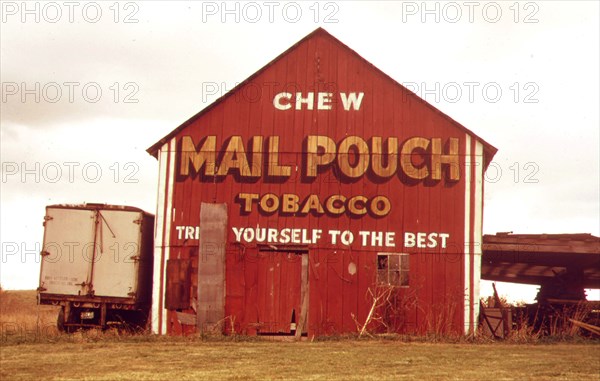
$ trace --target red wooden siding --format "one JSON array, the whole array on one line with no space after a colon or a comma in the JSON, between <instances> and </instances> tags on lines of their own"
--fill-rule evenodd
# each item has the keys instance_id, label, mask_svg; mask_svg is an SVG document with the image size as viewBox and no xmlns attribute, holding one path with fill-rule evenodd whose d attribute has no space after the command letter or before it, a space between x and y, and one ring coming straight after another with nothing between
<instances>
[{"instance_id":1,"label":"red wooden siding","mask_svg":"<svg viewBox=\"0 0 600 381\"><path fill-rule=\"evenodd\" d=\"M485 165L496 150L454 121L408 91L323 30L318 29L232 91L149 149L160 160L160 171L155 282L154 331L162 333L193 332L194 327L182 327L173 311L166 311L163 306L165 263L167 258L192 259L192 282L197 285L198 247L198 239L187 231L199 226L200 203L225 203L228 210L226 259L225 331L252 334L290 330L290 308L298 319L300 296L300 256L285 251L288 245L270 242L237 242L236 233L239 229L272 228L280 235L283 229L306 229L310 238L315 229L321 230L320 240L301 245L309 257L309 300L307 334L317 335L353 332L365 321L372 303L369 292L376 289L378 253L410 253L410 285L398 289L386 310L382 310L393 330L400 332L424 332L434 330L469 331L475 318L478 293L478 244L481 238L482 178ZM260 212L257 201L253 201L251 211L245 211L241 193L282 196L289 193L301 201L317 194L322 204L330 195L363 196L369 199L383 195L392 207L386 216L320 213L310 212L305 215ZM182 175L181 151L184 139L192 139L197 151L212 136L216 137L216 166L227 153L223 151L232 137L241 137L250 169L261 172L261 176L245 177L235 169L224 176L203 176L206 165L196 174ZM362 160L369 160L370 170L356 179L342 174L338 158L314 177L307 175L307 145L310 136L328 137L338 146L349 136L356 136L366 142L369 153L362 158L350 151L348 166L352 167ZM417 167L427 166L430 175L421 180L413 178L398 165L396 174L388 178L377 176L372 167L374 159L388 165L385 149L380 159L371 153L379 136L385 145L388 138L397 139L400 149L410 138L421 137L429 140L428 150L412 150L412 162ZM431 161L432 139L440 139L442 154L450 152L451 139L458 139L459 180L450 180L450 166L442 164L442 179L433 179ZM274 108L274 96L283 92L314 93L314 108L297 110L293 99L289 111ZM262 136L261 150L268 152L274 137L278 137L277 165L289 167L290 176L268 176L269 160L275 160L274 155L254 155L254 136ZM440 236L436 247L421 248L409 247L403 238L406 232L447 234L446 247L442 249ZM369 240L363 245L361 231L394 234L392 246ZM344 110L342 95L364 93L359 109ZM331 231L351 231L355 242L347 245L332 242ZM318 92L332 93L331 110L318 110ZM261 251L259 243L274 246L278 251ZM196 285L192 285L191 299L197 300ZM229 159L240 160L239 153ZM193 307L182 312L194 313Z\"/></svg>"}]
</instances>

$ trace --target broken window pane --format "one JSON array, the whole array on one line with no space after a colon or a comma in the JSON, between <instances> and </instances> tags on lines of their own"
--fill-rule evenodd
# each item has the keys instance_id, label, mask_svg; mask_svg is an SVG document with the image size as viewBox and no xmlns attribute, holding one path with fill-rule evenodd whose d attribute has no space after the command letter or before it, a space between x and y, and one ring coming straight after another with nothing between
<instances>
[{"instance_id":1,"label":"broken window pane","mask_svg":"<svg viewBox=\"0 0 600 381\"><path fill-rule=\"evenodd\" d=\"M381 285L398 286L409 286L409 260L410 258L408 254L400 253L380 253L377 257L377 267L378 271L377 276L377 283Z\"/></svg>"}]
</instances>

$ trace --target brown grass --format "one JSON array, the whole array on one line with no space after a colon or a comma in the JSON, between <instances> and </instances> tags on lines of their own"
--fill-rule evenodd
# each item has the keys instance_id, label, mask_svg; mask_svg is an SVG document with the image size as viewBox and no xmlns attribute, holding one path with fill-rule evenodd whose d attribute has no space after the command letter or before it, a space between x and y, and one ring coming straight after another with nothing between
<instances>
[{"instance_id":1,"label":"brown grass","mask_svg":"<svg viewBox=\"0 0 600 381\"><path fill-rule=\"evenodd\" d=\"M191 337L168 337L149 335L122 335L115 330L103 332L93 330L71 334L60 334L55 330L56 308L35 306L35 292L10 291L0 294L0 320L5 328L0 337L0 380L15 380L289 380L400 380L404 379L477 380L492 378L499 380L596 380L600 371L600 346L596 343L555 343L550 345L468 342L464 339L454 342L432 343L421 337L390 335L367 340L357 340L355 336L307 342L275 342L237 336L218 339ZM50 328L45 331L36 326L39 316Z\"/></svg>"},{"instance_id":2,"label":"brown grass","mask_svg":"<svg viewBox=\"0 0 600 381\"><path fill-rule=\"evenodd\" d=\"M554 345L494 345L406 343L386 340L372 340L364 341L348 340L306 343L268 342L209 342L166 338L142 342L128 341L116 342L37 344L12 345L3 348L0 359L2 364L0 375L3 380L273 380L388 380L411 379L462 380L480 380L492 377L499 380L595 380L600 372L599 346L566 344Z\"/></svg>"},{"instance_id":3,"label":"brown grass","mask_svg":"<svg viewBox=\"0 0 600 381\"><path fill-rule=\"evenodd\" d=\"M3 340L8 335L18 334L21 335L26 333L30 335L38 334L53 335L57 335L56 323L59 307L43 305L41 306L37 305L37 292L33 290L20 291L0 290L0 332Z\"/></svg>"}]
</instances>

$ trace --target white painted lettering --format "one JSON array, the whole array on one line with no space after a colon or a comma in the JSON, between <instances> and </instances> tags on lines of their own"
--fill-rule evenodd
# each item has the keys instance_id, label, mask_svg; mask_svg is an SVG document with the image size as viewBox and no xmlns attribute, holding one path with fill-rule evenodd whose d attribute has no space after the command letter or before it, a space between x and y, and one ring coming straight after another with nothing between
<instances>
[{"instance_id":1,"label":"white painted lettering","mask_svg":"<svg viewBox=\"0 0 600 381\"><path fill-rule=\"evenodd\" d=\"M281 232L281 234L280 243L285 244L289 243L291 239L290 237L290 233L291 229L287 228L284 228Z\"/></svg>"},{"instance_id":2,"label":"white painted lettering","mask_svg":"<svg viewBox=\"0 0 600 381\"><path fill-rule=\"evenodd\" d=\"M318 92L318 98L317 109L320 110L331 110L332 108L331 101L331 97L334 95L331 93Z\"/></svg>"},{"instance_id":3,"label":"white painted lettering","mask_svg":"<svg viewBox=\"0 0 600 381\"><path fill-rule=\"evenodd\" d=\"M444 233L430 232L432 233L420 232L415 233L409 232L404 232L404 247L409 248L415 247L420 248L434 248L438 247L445 248L447 247L447 240L449 237L449 233Z\"/></svg>"},{"instance_id":4,"label":"white painted lettering","mask_svg":"<svg viewBox=\"0 0 600 381\"><path fill-rule=\"evenodd\" d=\"M284 93L280 93L276 94L273 100L273 104L276 109L281 110L287 110L291 108L291 101L292 95L291 93L283 92Z\"/></svg>"},{"instance_id":5,"label":"white painted lettering","mask_svg":"<svg viewBox=\"0 0 600 381\"><path fill-rule=\"evenodd\" d=\"M301 110L302 108L302 104L306 104L308 110L312 110L313 109L314 97L314 93L311 92L307 93L307 97L303 98L301 92L297 92L296 95L295 109L297 110Z\"/></svg>"},{"instance_id":6,"label":"white painted lettering","mask_svg":"<svg viewBox=\"0 0 600 381\"><path fill-rule=\"evenodd\" d=\"M404 237L404 247L409 248L415 247L416 242L415 241L415 234L410 232L405 232Z\"/></svg>"},{"instance_id":7,"label":"white painted lettering","mask_svg":"<svg viewBox=\"0 0 600 381\"><path fill-rule=\"evenodd\" d=\"M337 239L338 237L341 233L341 231L337 230L329 230L329 234L331 237L331 242L333 245L337 244Z\"/></svg>"},{"instance_id":8,"label":"white painted lettering","mask_svg":"<svg viewBox=\"0 0 600 381\"><path fill-rule=\"evenodd\" d=\"M344 93L340 93L340 95L344 109L344 110L349 111L351 106L354 109L355 111L360 109L361 104L364 94L363 92L358 93L358 98L356 93L352 92L347 95Z\"/></svg>"},{"instance_id":9,"label":"white painted lettering","mask_svg":"<svg viewBox=\"0 0 600 381\"><path fill-rule=\"evenodd\" d=\"M185 226L176 226L177 233L177 237L178 239L182 239L183 233L184 229L185 231Z\"/></svg>"},{"instance_id":10,"label":"white painted lettering","mask_svg":"<svg viewBox=\"0 0 600 381\"><path fill-rule=\"evenodd\" d=\"M441 239L441 246L442 248L446 248L447 246L447 238L449 238L449 234L447 233L440 233L439 236Z\"/></svg>"},{"instance_id":11,"label":"white painted lettering","mask_svg":"<svg viewBox=\"0 0 600 381\"><path fill-rule=\"evenodd\" d=\"M388 247L394 247L396 246L395 241L395 232L386 232L385 237L385 246Z\"/></svg>"},{"instance_id":12,"label":"white painted lettering","mask_svg":"<svg viewBox=\"0 0 600 381\"><path fill-rule=\"evenodd\" d=\"M236 238L236 242L241 242L241 236L244 230L245 229L241 228L232 227L232 229Z\"/></svg>"}]
</instances>

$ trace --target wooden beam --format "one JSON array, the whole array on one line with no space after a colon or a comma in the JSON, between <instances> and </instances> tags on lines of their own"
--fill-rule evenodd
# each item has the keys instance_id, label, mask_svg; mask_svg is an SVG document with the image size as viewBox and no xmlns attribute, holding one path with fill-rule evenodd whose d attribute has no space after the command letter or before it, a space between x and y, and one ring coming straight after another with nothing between
<instances>
[{"instance_id":1,"label":"wooden beam","mask_svg":"<svg viewBox=\"0 0 600 381\"><path fill-rule=\"evenodd\" d=\"M295 339L300 340L304 331L307 331L307 322L309 302L309 258L308 253L303 253L301 256L301 309L298 323L296 328Z\"/></svg>"}]
</instances>

